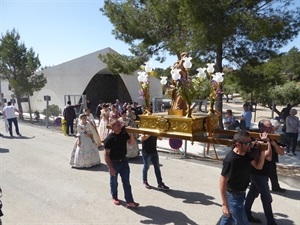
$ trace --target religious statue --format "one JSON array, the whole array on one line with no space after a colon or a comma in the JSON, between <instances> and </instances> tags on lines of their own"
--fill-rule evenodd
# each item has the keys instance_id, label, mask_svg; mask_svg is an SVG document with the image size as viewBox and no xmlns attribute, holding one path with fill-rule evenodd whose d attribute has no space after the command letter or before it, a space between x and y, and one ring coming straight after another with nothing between
<instances>
[{"instance_id":1,"label":"religious statue","mask_svg":"<svg viewBox=\"0 0 300 225\"><path fill-rule=\"evenodd\" d=\"M186 102L177 92L177 88L175 88L172 92L172 100L173 106L172 104L172 109L185 110L183 111L187 110L187 106ZM180 73L181 77L180 79L186 80L188 79L188 75L187 71L183 65L184 61L184 58L189 56L189 53L185 52L180 55L180 59L173 65L173 69L180 69ZM173 81L173 85L176 86L175 83L174 79Z\"/></svg>"}]
</instances>

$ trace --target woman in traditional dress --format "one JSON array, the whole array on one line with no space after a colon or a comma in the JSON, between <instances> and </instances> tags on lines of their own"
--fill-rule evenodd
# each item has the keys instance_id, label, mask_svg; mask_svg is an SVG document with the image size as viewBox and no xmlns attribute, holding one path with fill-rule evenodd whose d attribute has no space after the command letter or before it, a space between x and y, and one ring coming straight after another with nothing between
<instances>
[{"instance_id":1,"label":"woman in traditional dress","mask_svg":"<svg viewBox=\"0 0 300 225\"><path fill-rule=\"evenodd\" d=\"M96 143L94 142L93 137L96 133L95 130L91 124L87 121L87 117L85 114L81 114L79 118L80 118L80 121L77 126L77 135L76 133L77 139L74 148L71 155L70 165L74 168L87 168L101 164L100 163L100 157L98 147Z\"/></svg>"},{"instance_id":2,"label":"woman in traditional dress","mask_svg":"<svg viewBox=\"0 0 300 225\"><path fill-rule=\"evenodd\" d=\"M139 149L138 145L137 140L136 140L133 145L129 145L127 142L127 155L125 155L129 158L133 158L139 156ZM123 127L125 128L127 126L131 126L131 122L130 118L128 118L126 114L126 110L123 110L121 113L121 117L118 119ZM136 137L135 137L136 139L138 138Z\"/></svg>"},{"instance_id":3,"label":"woman in traditional dress","mask_svg":"<svg viewBox=\"0 0 300 225\"><path fill-rule=\"evenodd\" d=\"M109 122L109 116L110 112L108 106L109 108L108 104L103 104L103 108L101 109L101 113L100 117L101 117L99 126L98 131L100 138L101 142L103 142L107 136L109 132L109 128L108 130L107 125Z\"/></svg>"},{"instance_id":4,"label":"woman in traditional dress","mask_svg":"<svg viewBox=\"0 0 300 225\"><path fill-rule=\"evenodd\" d=\"M102 144L102 143L100 139L94 118L94 116L89 112L92 111L88 108L86 108L85 111L85 115L87 116L87 120L93 127L95 131L95 135L93 135L93 139L99 148Z\"/></svg>"},{"instance_id":5,"label":"woman in traditional dress","mask_svg":"<svg viewBox=\"0 0 300 225\"><path fill-rule=\"evenodd\" d=\"M116 105L114 104L112 105L111 106L111 110L109 116L109 121L116 119L117 121L120 117L120 114L119 113Z\"/></svg>"}]
</instances>

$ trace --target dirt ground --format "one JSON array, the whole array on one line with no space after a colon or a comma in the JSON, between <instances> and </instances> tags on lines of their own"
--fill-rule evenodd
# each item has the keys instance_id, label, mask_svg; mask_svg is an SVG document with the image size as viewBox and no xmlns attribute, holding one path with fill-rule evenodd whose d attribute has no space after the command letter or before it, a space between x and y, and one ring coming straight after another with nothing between
<instances>
[{"instance_id":1,"label":"dirt ground","mask_svg":"<svg viewBox=\"0 0 300 225\"><path fill-rule=\"evenodd\" d=\"M295 178L300 178L300 168L298 167L288 167L280 165L278 165L277 168L277 172L279 175Z\"/></svg>"}]
</instances>

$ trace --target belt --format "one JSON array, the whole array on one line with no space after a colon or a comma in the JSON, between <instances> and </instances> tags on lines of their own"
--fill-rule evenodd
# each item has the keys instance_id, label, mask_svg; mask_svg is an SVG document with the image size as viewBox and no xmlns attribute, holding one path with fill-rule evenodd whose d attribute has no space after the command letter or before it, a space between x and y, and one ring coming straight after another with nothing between
<instances>
[{"instance_id":1,"label":"belt","mask_svg":"<svg viewBox=\"0 0 300 225\"><path fill-rule=\"evenodd\" d=\"M126 156L125 158L117 160L113 160L111 159L112 162L121 162L127 159Z\"/></svg>"},{"instance_id":2,"label":"belt","mask_svg":"<svg viewBox=\"0 0 300 225\"><path fill-rule=\"evenodd\" d=\"M231 194L244 194L247 192L245 191L231 191L227 190L227 192L229 192Z\"/></svg>"}]
</instances>

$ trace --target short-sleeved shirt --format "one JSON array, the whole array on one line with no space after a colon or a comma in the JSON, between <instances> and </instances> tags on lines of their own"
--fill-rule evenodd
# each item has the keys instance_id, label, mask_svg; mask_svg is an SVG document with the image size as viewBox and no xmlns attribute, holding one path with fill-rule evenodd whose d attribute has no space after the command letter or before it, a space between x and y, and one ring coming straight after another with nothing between
<instances>
[{"instance_id":1,"label":"short-sleeved shirt","mask_svg":"<svg viewBox=\"0 0 300 225\"><path fill-rule=\"evenodd\" d=\"M6 106L3 108L3 112L5 112L6 119L16 118L15 111L15 107L11 105L12 106Z\"/></svg>"},{"instance_id":2,"label":"short-sleeved shirt","mask_svg":"<svg viewBox=\"0 0 300 225\"><path fill-rule=\"evenodd\" d=\"M155 136L149 136L149 138L148 138L142 142L142 151L144 151L149 154L151 154L157 152L157 137Z\"/></svg>"},{"instance_id":3,"label":"short-sleeved shirt","mask_svg":"<svg viewBox=\"0 0 300 225\"><path fill-rule=\"evenodd\" d=\"M243 155L240 155L236 154L232 149L226 156L223 162L223 166L222 170L221 175L228 178L227 183L227 189L229 192L244 191L247 189L249 183L251 170L251 163L250 163L253 159L248 156L247 154Z\"/></svg>"},{"instance_id":4,"label":"short-sleeved shirt","mask_svg":"<svg viewBox=\"0 0 300 225\"><path fill-rule=\"evenodd\" d=\"M250 128L251 126L252 113L249 109L248 111L244 111L242 114L243 117L245 118L246 128Z\"/></svg>"},{"instance_id":5,"label":"short-sleeved shirt","mask_svg":"<svg viewBox=\"0 0 300 225\"><path fill-rule=\"evenodd\" d=\"M109 155L110 159L113 160L121 160L125 158L127 153L127 142L130 137L128 133L127 132L123 133L122 132L118 134L112 133L109 134L104 141L104 148L110 150Z\"/></svg>"}]
</instances>

